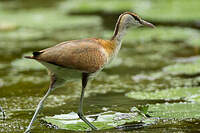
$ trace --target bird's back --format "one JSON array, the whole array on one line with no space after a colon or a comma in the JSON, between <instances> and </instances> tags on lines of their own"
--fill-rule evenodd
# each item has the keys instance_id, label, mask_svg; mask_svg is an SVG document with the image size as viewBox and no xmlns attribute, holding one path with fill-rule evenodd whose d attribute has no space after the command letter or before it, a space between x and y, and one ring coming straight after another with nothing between
<instances>
[{"instance_id":1,"label":"bird's back","mask_svg":"<svg viewBox=\"0 0 200 133\"><path fill-rule=\"evenodd\" d=\"M92 73L93 73L97 71L103 67L108 61L111 53L114 48L114 44L110 41L108 41L100 39L90 38L91 39L76 40L64 42L49 48L36 52L33 53L34 56L32 58L36 59L36 60L52 64L66 68L79 70L83 72Z\"/></svg>"}]
</instances>

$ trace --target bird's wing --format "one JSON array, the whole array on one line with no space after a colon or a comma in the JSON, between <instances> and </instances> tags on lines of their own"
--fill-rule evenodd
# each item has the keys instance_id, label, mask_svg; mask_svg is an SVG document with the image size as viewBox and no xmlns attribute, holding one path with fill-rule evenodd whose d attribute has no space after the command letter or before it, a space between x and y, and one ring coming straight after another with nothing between
<instances>
[{"instance_id":1,"label":"bird's wing","mask_svg":"<svg viewBox=\"0 0 200 133\"><path fill-rule=\"evenodd\" d=\"M97 71L102 68L107 61L108 59L107 54L105 50L99 42L98 40L94 39L86 39L82 40L75 40L61 43L52 47L42 50L38 52L34 52L33 54L34 59L45 62L64 67L68 68L75 69L85 72L92 73Z\"/></svg>"}]
</instances>

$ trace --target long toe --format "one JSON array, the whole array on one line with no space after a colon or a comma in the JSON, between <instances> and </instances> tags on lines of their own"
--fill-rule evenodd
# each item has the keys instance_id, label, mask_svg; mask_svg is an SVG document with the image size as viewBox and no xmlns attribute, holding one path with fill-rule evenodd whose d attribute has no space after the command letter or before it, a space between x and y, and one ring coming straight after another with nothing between
<instances>
[{"instance_id":1,"label":"long toe","mask_svg":"<svg viewBox=\"0 0 200 133\"><path fill-rule=\"evenodd\" d=\"M91 127L92 129L92 130L96 131L94 130L98 130L98 128L97 128L95 126Z\"/></svg>"},{"instance_id":2,"label":"long toe","mask_svg":"<svg viewBox=\"0 0 200 133\"><path fill-rule=\"evenodd\" d=\"M98 130L94 125L90 123L85 123L89 125L87 126L90 126L91 129L95 131L96 130Z\"/></svg>"}]
</instances>

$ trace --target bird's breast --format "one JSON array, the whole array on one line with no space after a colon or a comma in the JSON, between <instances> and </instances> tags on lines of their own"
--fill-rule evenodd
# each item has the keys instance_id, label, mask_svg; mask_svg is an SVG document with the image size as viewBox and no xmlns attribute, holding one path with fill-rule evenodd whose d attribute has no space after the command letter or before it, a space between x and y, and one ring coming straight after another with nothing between
<instances>
[{"instance_id":1,"label":"bird's breast","mask_svg":"<svg viewBox=\"0 0 200 133\"><path fill-rule=\"evenodd\" d=\"M106 65L110 64L116 56L118 53L120 49L121 45L122 44L118 45L117 44L115 41L103 40L102 40L101 44L104 49L106 52L108 59L107 64Z\"/></svg>"}]
</instances>

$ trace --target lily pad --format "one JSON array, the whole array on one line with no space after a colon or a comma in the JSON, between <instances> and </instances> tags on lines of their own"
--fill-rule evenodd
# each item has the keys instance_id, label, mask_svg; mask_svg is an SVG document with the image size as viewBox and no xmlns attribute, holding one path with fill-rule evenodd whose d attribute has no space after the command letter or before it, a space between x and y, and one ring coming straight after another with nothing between
<instances>
[{"instance_id":1,"label":"lily pad","mask_svg":"<svg viewBox=\"0 0 200 133\"><path fill-rule=\"evenodd\" d=\"M28 59L23 58L21 59L17 59L11 63L12 67L15 68L16 71L21 71L36 70L44 70L45 68L45 67L36 61Z\"/></svg>"},{"instance_id":2,"label":"lily pad","mask_svg":"<svg viewBox=\"0 0 200 133\"><path fill-rule=\"evenodd\" d=\"M200 73L200 68L199 70L200 66L200 63L194 63L192 64L177 64L165 67L164 70L165 72L170 73L176 75L184 74L185 75L192 75Z\"/></svg>"},{"instance_id":3,"label":"lily pad","mask_svg":"<svg viewBox=\"0 0 200 133\"><path fill-rule=\"evenodd\" d=\"M191 1L185 0L170 0L166 1L158 0L133 0L128 0L122 1L118 0L112 1L114 0L100 0L102 1L96 0L84 0L86 1L78 0L79 1L68 0L67 2L61 3L61 5L62 9L68 11L66 12L75 13L94 13L98 12L103 13L109 13L111 12L120 13L123 11L132 11L136 12L142 16L149 19L153 20L162 21L168 21L166 22L173 21L192 21L199 20L200 16L199 11L200 11L199 6L199 1L197 0L189 0Z\"/></svg>"},{"instance_id":4,"label":"lily pad","mask_svg":"<svg viewBox=\"0 0 200 133\"><path fill-rule=\"evenodd\" d=\"M109 111L107 112L106 112L94 115L89 115L85 117L100 130L114 128L120 125L122 125L128 123L135 122L133 121L140 123L138 122L142 122L143 116L137 114L139 113L124 113ZM52 117L47 117L43 118L44 122L45 120L46 122L56 126L59 128L68 130L83 131L87 131L92 130L81 120L80 120L77 114L73 112L72 112L68 114L66 114L56 115Z\"/></svg>"},{"instance_id":5,"label":"lily pad","mask_svg":"<svg viewBox=\"0 0 200 133\"><path fill-rule=\"evenodd\" d=\"M199 104L193 103L175 103L171 104L162 104L150 105L149 108L149 115L153 117L157 117L171 119L180 120L190 118L200 118L200 108Z\"/></svg>"},{"instance_id":6,"label":"lily pad","mask_svg":"<svg viewBox=\"0 0 200 133\"><path fill-rule=\"evenodd\" d=\"M181 63L177 63L173 65L169 65L169 66L163 68L163 71L170 74L175 75L193 75L200 74L200 68L199 70L200 66L200 60L198 59L192 62Z\"/></svg>"},{"instance_id":7,"label":"lily pad","mask_svg":"<svg viewBox=\"0 0 200 133\"><path fill-rule=\"evenodd\" d=\"M44 9L40 9L20 10L14 12L6 10L0 11L4 13L0 15L0 44L1 42L0 49L0 55L6 58L10 57L17 54L19 55L28 49L32 51L37 49L37 50L48 47L54 45L63 41L99 36L100 32L95 31L101 31L102 26L102 22L100 17L96 16L69 16L58 10L52 9L48 9L42 8Z\"/></svg>"},{"instance_id":8,"label":"lily pad","mask_svg":"<svg viewBox=\"0 0 200 133\"><path fill-rule=\"evenodd\" d=\"M123 129L126 125L126 124L134 126L133 122L134 123L142 123L142 126L150 126L163 125L167 124L172 123L172 121L176 123L181 123L182 120L185 120L189 118L192 119L192 118L196 119L200 117L200 108L199 104L193 103L174 103L172 104L162 104L148 105L148 109L146 110L145 110L150 117L145 117L143 114L142 116L134 106L132 109L132 113L123 113L110 111L94 115L90 115L86 116L89 121L93 124L100 130L108 129L113 128L119 127ZM42 118L48 125L52 125L57 128L62 129L78 131L87 131L92 130L81 120L80 120L77 114L73 112L72 112L68 114L66 114L56 115L52 117L48 117Z\"/></svg>"},{"instance_id":9,"label":"lily pad","mask_svg":"<svg viewBox=\"0 0 200 133\"><path fill-rule=\"evenodd\" d=\"M44 9L34 9L30 10L25 10L27 11L21 10L16 12L8 11L2 11L4 12L0 17L2 23L9 22L10 26L12 24L18 26L18 27L22 27L38 29L52 31L50 30L61 29L70 29L79 27L82 28L85 27L83 28L93 27L101 25L101 19L97 16L68 16L58 10Z\"/></svg>"},{"instance_id":10,"label":"lily pad","mask_svg":"<svg viewBox=\"0 0 200 133\"><path fill-rule=\"evenodd\" d=\"M159 41L163 41L174 42L181 41L187 43L191 45L195 45L196 46L200 45L200 42L198 43L197 44L192 41L194 39L199 39L200 35L200 32L197 30L189 28L171 27L166 27L158 26L157 28L152 30L153 29L147 28L138 28L133 30L129 30L132 32L126 36L128 37L124 39L130 40L134 40L134 38L138 39L140 43L141 42Z\"/></svg>"},{"instance_id":11,"label":"lily pad","mask_svg":"<svg viewBox=\"0 0 200 133\"><path fill-rule=\"evenodd\" d=\"M27 11L21 10L14 12L5 10L4 12L0 17L0 35L1 41L8 41L10 42L6 44L8 45L12 45L12 41L16 42L20 41L19 46L21 46L25 45L23 41L34 41L43 40L48 38L48 42L50 40L59 40L78 39L82 37L92 37L87 34L91 34L96 35L93 31L98 30L101 28L102 22L100 17L96 16L72 16L66 15L62 12L58 10L46 9L32 9ZM31 46L34 46L38 44L38 43L34 42L35 44ZM95 30L90 30L93 29Z\"/></svg>"},{"instance_id":12,"label":"lily pad","mask_svg":"<svg viewBox=\"0 0 200 133\"><path fill-rule=\"evenodd\" d=\"M149 99L158 100L160 99L165 100L182 99L191 100L192 95L193 96L197 96L195 95L200 94L200 88L196 87L192 88L177 88L161 90L158 90L154 92L149 92L141 91L135 92L135 91L127 93L126 96L130 97L128 98L141 99Z\"/></svg>"},{"instance_id":13,"label":"lily pad","mask_svg":"<svg viewBox=\"0 0 200 133\"><path fill-rule=\"evenodd\" d=\"M66 1L60 4L60 8L64 10L65 11L73 13L79 13L79 12L83 13L87 13L104 12L123 12L121 11L129 10L133 8L133 5L137 2L135 2L131 0L122 1L118 0L114 1L110 0L101 0L103 1L95 0L92 1L88 0L84 1L78 0L77 1L69 0L70 1ZM102 6L99 6L100 5Z\"/></svg>"},{"instance_id":14,"label":"lily pad","mask_svg":"<svg viewBox=\"0 0 200 133\"><path fill-rule=\"evenodd\" d=\"M61 12L53 10L47 10L41 9L39 10L19 11L14 13L6 11L5 13L0 16L1 23L0 21L0 26L8 23L9 24L7 27L10 25L14 25L19 28L16 28L8 31L2 30L0 30L0 35L1 41L25 41L31 41L40 40L48 38L52 40L55 39L60 39L65 40L73 38L74 39L78 39L77 37L85 35L84 37L88 37L88 34L93 34L94 36L94 31L93 33L91 32L96 30L87 30L90 29L94 29L99 30L101 27L102 22L101 21L100 17L96 16L67 16Z\"/></svg>"}]
</instances>

